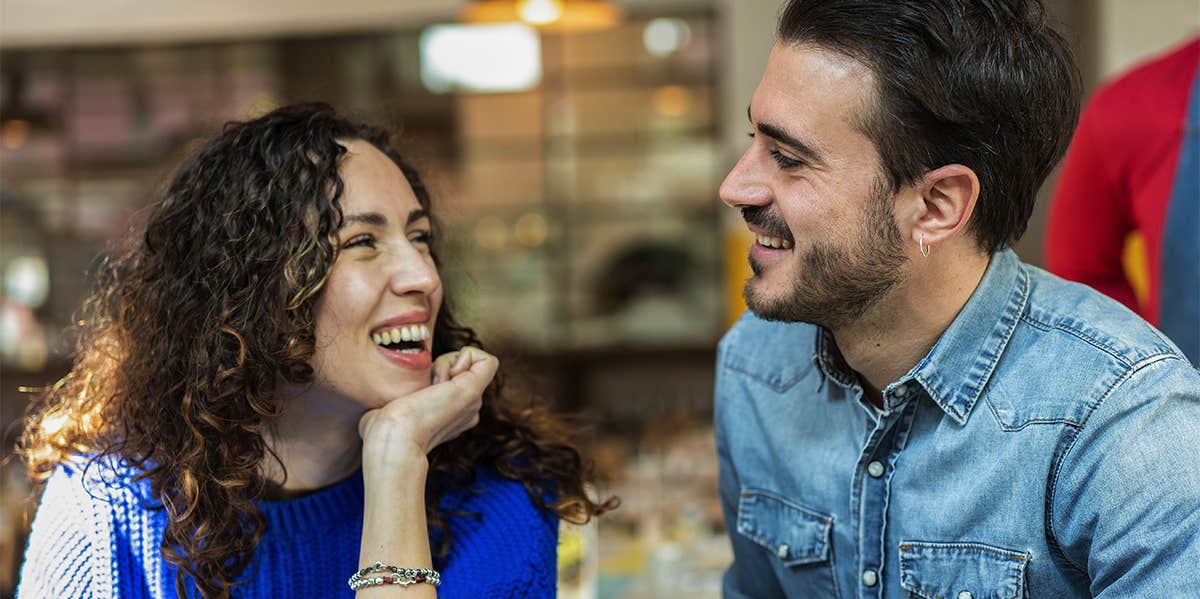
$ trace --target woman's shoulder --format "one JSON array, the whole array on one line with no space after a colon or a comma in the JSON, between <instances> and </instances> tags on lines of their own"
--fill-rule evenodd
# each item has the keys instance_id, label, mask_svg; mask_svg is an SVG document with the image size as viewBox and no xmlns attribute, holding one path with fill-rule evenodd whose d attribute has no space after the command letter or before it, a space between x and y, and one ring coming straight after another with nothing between
<instances>
[{"instance_id":1,"label":"woman's shoulder","mask_svg":"<svg viewBox=\"0 0 1200 599\"><path fill-rule=\"evenodd\" d=\"M450 516L447 522L457 546L476 543L504 548L508 552L520 547L535 547L547 544L554 546L557 542L557 517L533 500L524 483L503 476L493 468L478 467L474 481L469 487L447 493L441 503L442 510Z\"/></svg>"},{"instance_id":2,"label":"woman's shoulder","mask_svg":"<svg viewBox=\"0 0 1200 599\"><path fill-rule=\"evenodd\" d=\"M475 481L469 488L447 494L441 506L452 515L446 520L453 537L450 556L443 572L443 590L448 597L467 596L511 597L552 597L556 574L558 529L557 518L534 501L522 482L504 477L492 468L477 468Z\"/></svg>"},{"instance_id":3,"label":"woman's shoulder","mask_svg":"<svg viewBox=\"0 0 1200 599\"><path fill-rule=\"evenodd\" d=\"M58 534L71 535L74 528L112 541L128 538L134 532L139 538L160 528L164 514L161 503L153 499L149 481L138 476L141 470L116 457L77 456L59 464L46 481L37 508L33 528L40 526L54 528Z\"/></svg>"},{"instance_id":4,"label":"woman's shoulder","mask_svg":"<svg viewBox=\"0 0 1200 599\"><path fill-rule=\"evenodd\" d=\"M554 516L535 502L523 482L505 477L493 467L476 467L474 482L466 488L447 493L441 506L449 512L461 512L478 514L485 519L489 514L499 518L524 522L539 521L549 522L557 520Z\"/></svg>"},{"instance_id":5,"label":"woman's shoulder","mask_svg":"<svg viewBox=\"0 0 1200 599\"><path fill-rule=\"evenodd\" d=\"M40 505L66 503L79 507L99 503L110 511L117 507L137 510L158 508L153 501L149 481L139 476L143 470L118 457L108 456L77 455L59 464L47 480Z\"/></svg>"},{"instance_id":6,"label":"woman's shoulder","mask_svg":"<svg viewBox=\"0 0 1200 599\"><path fill-rule=\"evenodd\" d=\"M134 471L117 459L76 456L57 466L45 483L33 522L22 568L21 596L108 596L108 591L119 585L120 570L115 567L124 549L121 539L128 537L132 523L146 521L137 513L149 508L141 500L146 496L144 484L137 480Z\"/></svg>"}]
</instances>

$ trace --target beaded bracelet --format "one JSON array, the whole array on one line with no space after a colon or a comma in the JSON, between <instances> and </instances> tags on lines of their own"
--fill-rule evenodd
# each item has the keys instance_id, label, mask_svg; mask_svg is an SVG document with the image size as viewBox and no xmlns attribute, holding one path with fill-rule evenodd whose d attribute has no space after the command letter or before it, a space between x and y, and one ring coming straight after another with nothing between
<instances>
[{"instance_id":1,"label":"beaded bracelet","mask_svg":"<svg viewBox=\"0 0 1200 599\"><path fill-rule=\"evenodd\" d=\"M436 587L440 585L440 575L437 571L430 569L415 569L401 568L376 561L373 565L360 569L351 576L347 582L351 590L357 591L362 588L392 584L404 586L420 583L427 583Z\"/></svg>"}]
</instances>

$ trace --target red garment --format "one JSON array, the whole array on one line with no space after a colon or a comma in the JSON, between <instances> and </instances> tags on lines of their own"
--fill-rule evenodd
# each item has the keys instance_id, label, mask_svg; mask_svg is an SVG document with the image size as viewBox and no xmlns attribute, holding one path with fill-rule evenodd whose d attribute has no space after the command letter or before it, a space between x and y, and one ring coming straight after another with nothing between
<instances>
[{"instance_id":1,"label":"red garment","mask_svg":"<svg viewBox=\"0 0 1200 599\"><path fill-rule=\"evenodd\" d=\"M1098 89L1089 101L1070 147L1054 197L1045 239L1046 268L1060 276L1087 284L1122 302L1153 324L1158 324L1161 255L1163 231L1186 123L1189 94L1200 60L1200 37L1171 52L1139 67ZM1126 236L1136 230L1145 240L1150 293L1146 305L1139 305L1121 264Z\"/></svg>"}]
</instances>

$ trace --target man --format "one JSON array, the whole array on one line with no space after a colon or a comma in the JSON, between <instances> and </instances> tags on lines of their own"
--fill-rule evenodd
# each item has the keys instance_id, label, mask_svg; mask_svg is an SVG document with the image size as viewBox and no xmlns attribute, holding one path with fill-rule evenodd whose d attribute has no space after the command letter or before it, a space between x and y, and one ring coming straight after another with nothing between
<instances>
[{"instance_id":1,"label":"man","mask_svg":"<svg viewBox=\"0 0 1200 599\"><path fill-rule=\"evenodd\" d=\"M1090 286L1122 302L1165 333L1195 365L1200 365L1200 36L1167 54L1141 66L1100 88L1093 94L1068 151L1053 200L1045 242L1046 267L1055 274ZM1122 255L1129 234L1136 233L1142 241L1144 259L1133 272L1142 275L1148 284L1144 298L1135 294L1133 280L1122 266Z\"/></svg>"},{"instance_id":2,"label":"man","mask_svg":"<svg viewBox=\"0 0 1200 599\"><path fill-rule=\"evenodd\" d=\"M754 274L744 292L750 309L719 345L716 410L721 495L735 558L724 579L725 597L957 598L1194 597L1200 556L1200 377L1173 344L1114 300L1024 264L1007 248L1024 232L1038 187L1064 152L1078 117L1080 85L1067 43L1047 25L1037 0L791 0L781 15L776 43L748 111L754 140L721 186L721 199L741 212L758 239L749 256Z\"/></svg>"}]
</instances>

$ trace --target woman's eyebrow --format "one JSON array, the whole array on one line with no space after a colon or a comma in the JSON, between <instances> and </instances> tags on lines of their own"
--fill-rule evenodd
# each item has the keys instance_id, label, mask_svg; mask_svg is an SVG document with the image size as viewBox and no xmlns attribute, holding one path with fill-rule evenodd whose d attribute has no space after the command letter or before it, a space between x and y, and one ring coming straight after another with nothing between
<instances>
[{"instance_id":1,"label":"woman's eyebrow","mask_svg":"<svg viewBox=\"0 0 1200 599\"><path fill-rule=\"evenodd\" d=\"M422 208L418 208L411 211L408 215L406 225L410 225L424 218L429 218L429 214L426 210Z\"/></svg>"},{"instance_id":2,"label":"woman's eyebrow","mask_svg":"<svg viewBox=\"0 0 1200 599\"><path fill-rule=\"evenodd\" d=\"M343 228L351 224L363 224L381 227L385 226L388 222L386 216L380 213L374 212L366 213L355 213L344 215L342 222L338 229Z\"/></svg>"},{"instance_id":3,"label":"woman's eyebrow","mask_svg":"<svg viewBox=\"0 0 1200 599\"><path fill-rule=\"evenodd\" d=\"M386 216L377 212L369 212L365 213L353 213L344 215L342 224L340 229L352 224L363 224L378 227L383 227L387 225L388 221ZM430 218L428 213L423 207L409 212L406 221L406 226L425 218Z\"/></svg>"}]
</instances>

